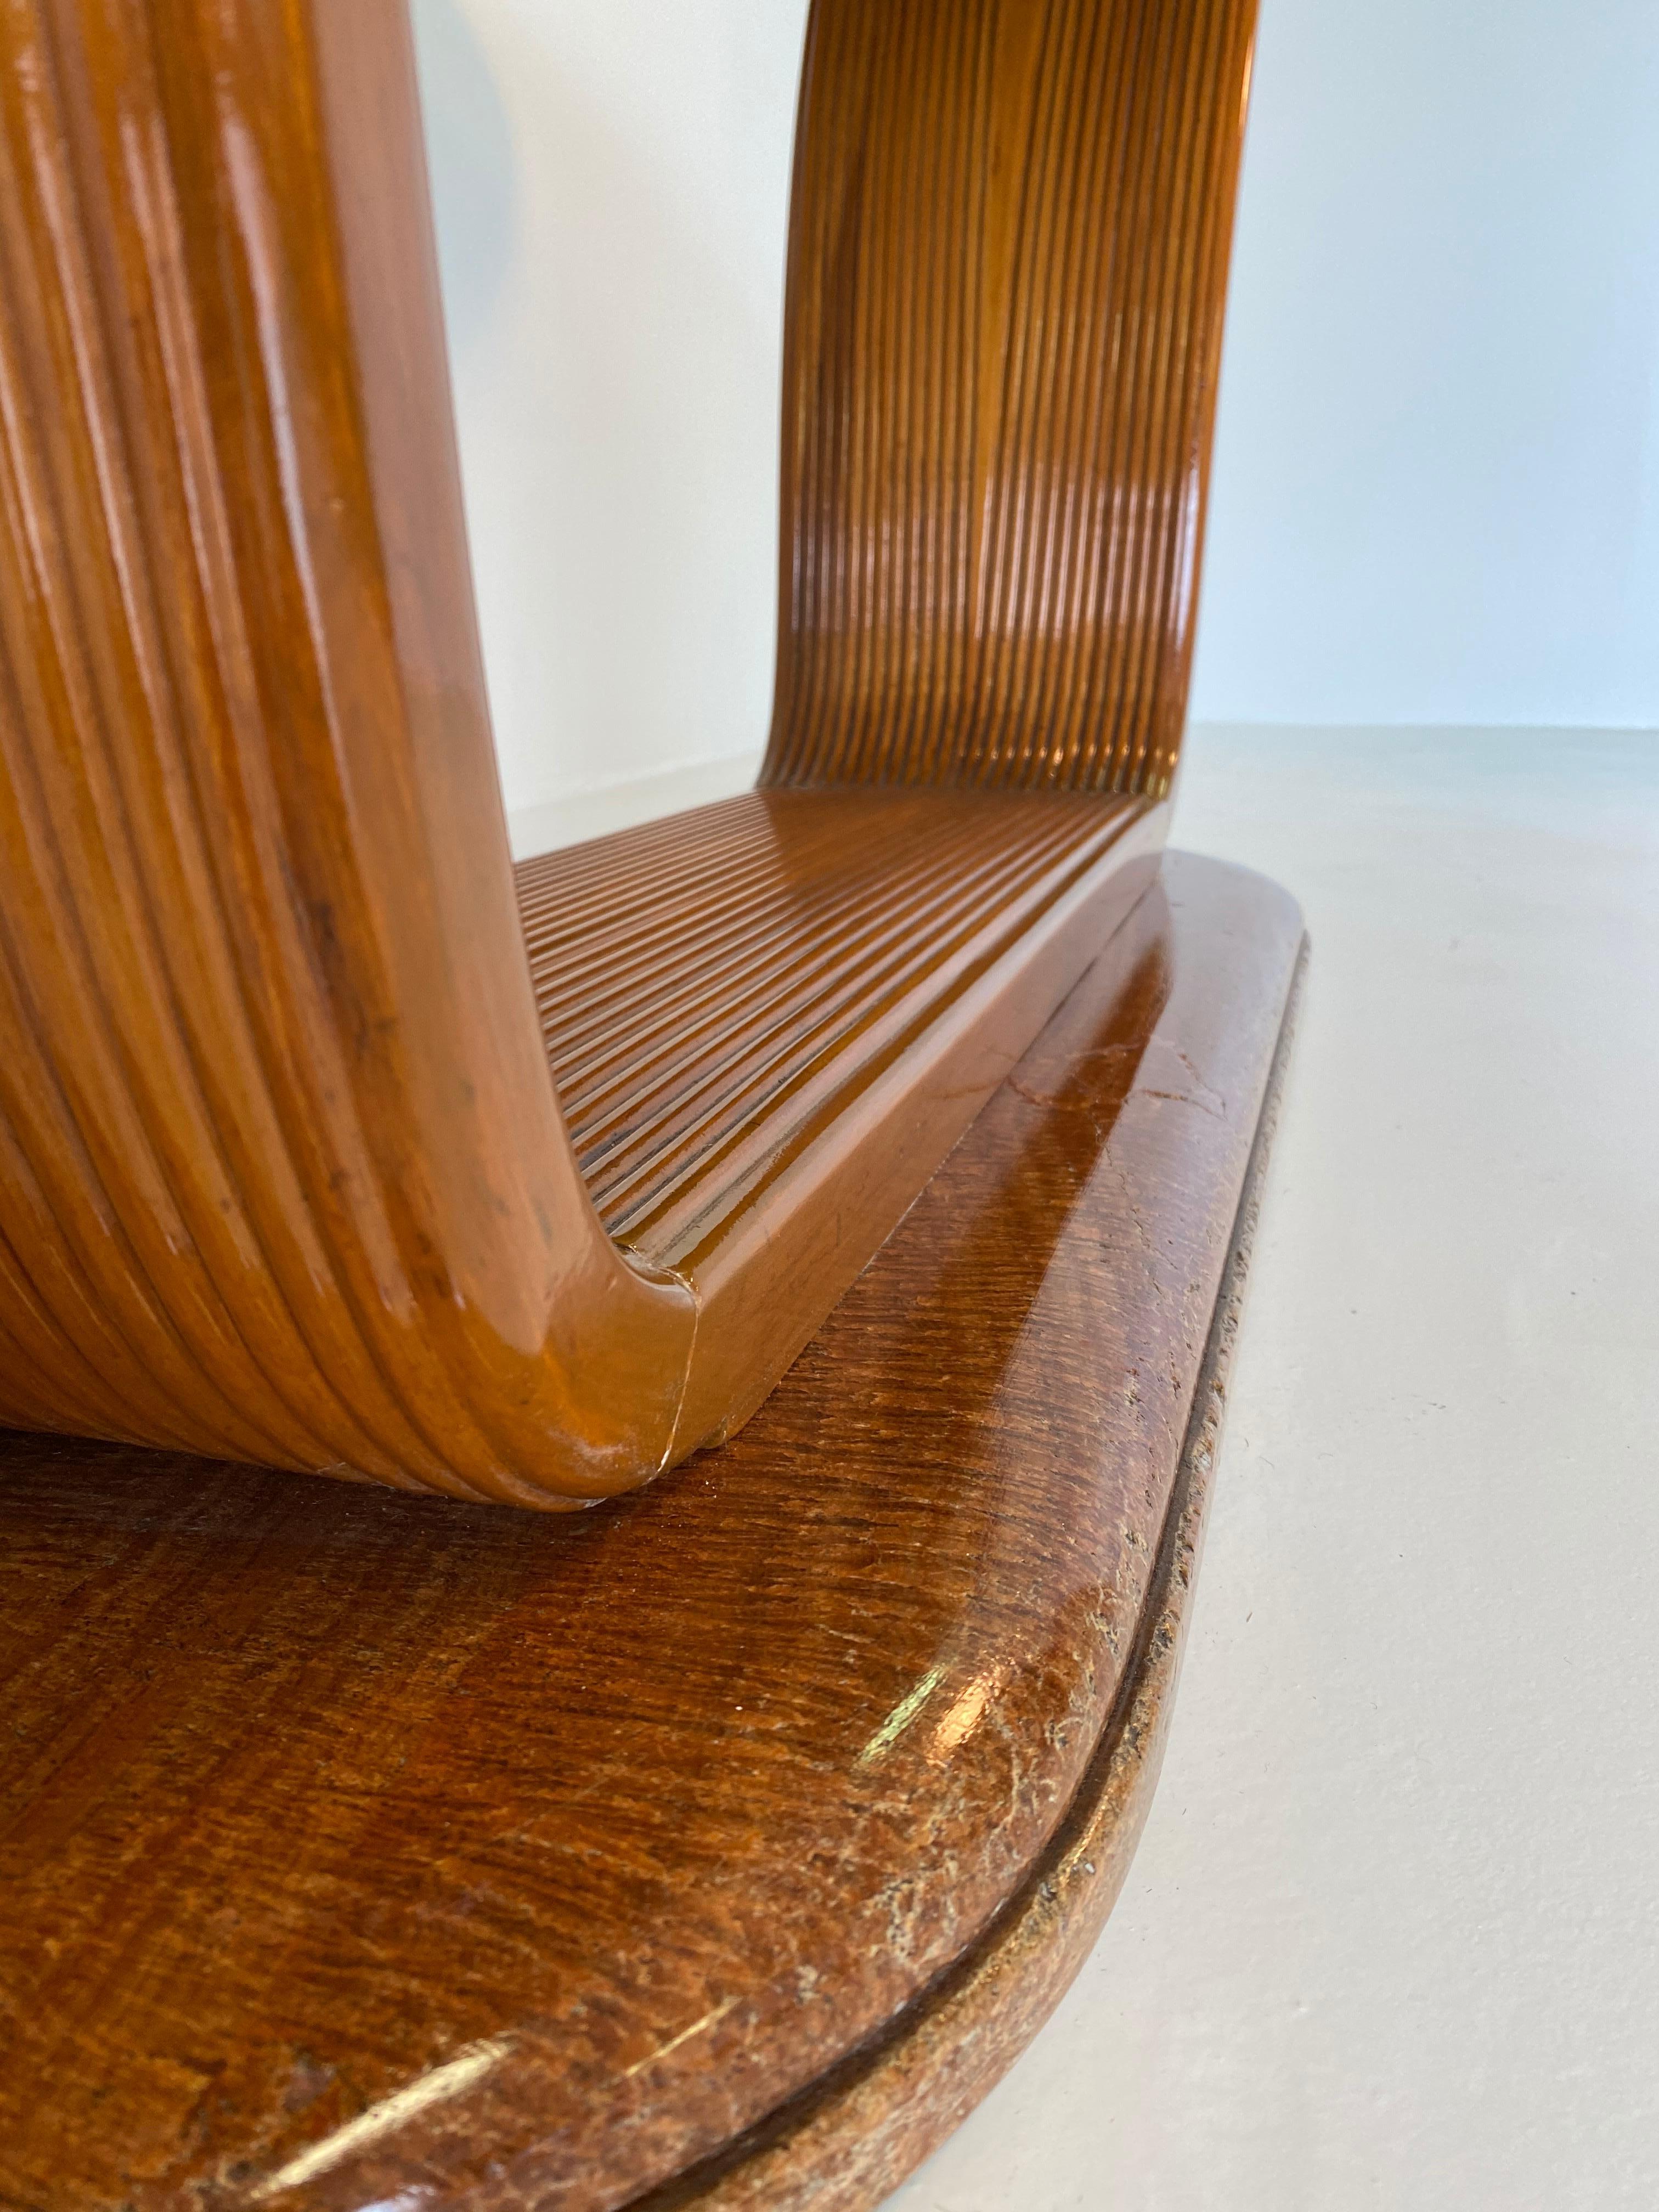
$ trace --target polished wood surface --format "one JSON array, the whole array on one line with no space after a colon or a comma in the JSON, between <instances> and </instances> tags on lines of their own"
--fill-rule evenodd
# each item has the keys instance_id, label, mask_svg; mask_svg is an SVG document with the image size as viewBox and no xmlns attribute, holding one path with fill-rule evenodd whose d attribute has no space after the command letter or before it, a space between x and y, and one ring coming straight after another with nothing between
<instances>
[{"instance_id":1,"label":"polished wood surface","mask_svg":"<svg viewBox=\"0 0 1659 2212\"><path fill-rule=\"evenodd\" d=\"M1009 2068L1057 2004L1097 1941L1131 1864L1161 1766L1188 1628L1267 1166L1291 1048L1305 947L1281 1033L1136 1641L1113 1712L1066 1814L1014 1895L961 1960L880 2034L738 2141L676 2181L634 2202L635 2212L866 2212L939 2147Z\"/></svg>"},{"instance_id":2,"label":"polished wood surface","mask_svg":"<svg viewBox=\"0 0 1659 2212\"><path fill-rule=\"evenodd\" d=\"M691 1282L699 1315L677 1444L719 1439L757 1405L1156 874L1168 809L1138 799L844 789L759 792L520 866L520 884L533 978L576 1154L608 1228L634 1252Z\"/></svg>"},{"instance_id":3,"label":"polished wood surface","mask_svg":"<svg viewBox=\"0 0 1659 2212\"><path fill-rule=\"evenodd\" d=\"M1167 793L1184 720L1232 218L1255 0L822 0L810 16L797 144L786 324L782 574L776 709L766 779L799 785L848 781Z\"/></svg>"},{"instance_id":4,"label":"polished wood surface","mask_svg":"<svg viewBox=\"0 0 1659 2212\"><path fill-rule=\"evenodd\" d=\"M20 0L0 13L0 1411L8 1420L491 1498L597 1494L656 1469L672 1441L696 1318L690 1287L641 1272L604 1235L561 1127L528 981L485 706L462 525L411 54L401 0L314 5L246 0Z\"/></svg>"},{"instance_id":5,"label":"polished wood surface","mask_svg":"<svg viewBox=\"0 0 1659 2212\"><path fill-rule=\"evenodd\" d=\"M507 863L468 571L404 0L15 0L0 13L0 1410L9 1422L486 1499L564 1506L623 1491L742 1423L1148 880L1180 727L1251 10L1237 0L816 0L808 35L792 228L780 690L767 785L812 787L817 818L756 804L738 839L775 835L777 897L818 920L744 939L744 856L708 872L721 823L685 826L654 973L626 927L650 839L520 875ZM862 813L827 786L925 786L931 811ZM901 988L879 964L906 915L915 970ZM1090 862L1050 898L1042 853L1062 869Z\"/></svg>"},{"instance_id":6,"label":"polished wood surface","mask_svg":"<svg viewBox=\"0 0 1659 2212\"><path fill-rule=\"evenodd\" d=\"M1189 1480L1217 1413L1205 1346L1232 1315L1227 1268L1301 940L1291 902L1243 872L1176 856L743 1435L639 1494L573 1521L538 1518L62 1439L14 1437L0 1451L1 1653L12 1749L0 1778L0 2203L67 2212L365 2212L369 2205L577 2212L639 2203L867 2205L1004 2062L1074 1957L1083 1868L1119 1863L1145 1796L1194 1526Z\"/></svg>"}]
</instances>

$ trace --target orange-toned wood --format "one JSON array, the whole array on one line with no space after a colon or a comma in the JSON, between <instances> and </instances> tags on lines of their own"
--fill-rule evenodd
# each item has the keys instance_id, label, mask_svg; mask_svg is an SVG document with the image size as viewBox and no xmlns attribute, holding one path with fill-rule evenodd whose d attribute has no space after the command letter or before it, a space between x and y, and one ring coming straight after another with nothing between
<instances>
[{"instance_id":1,"label":"orange-toned wood","mask_svg":"<svg viewBox=\"0 0 1659 2212\"><path fill-rule=\"evenodd\" d=\"M1184 717L1232 219L1255 0L817 0L809 25L797 146L786 331L783 468L784 544L776 708L766 780L798 785L847 781L1167 793L1172 783Z\"/></svg>"},{"instance_id":2,"label":"orange-toned wood","mask_svg":"<svg viewBox=\"0 0 1659 2212\"><path fill-rule=\"evenodd\" d=\"M695 1320L692 1294L629 1263L601 1230L561 1127L530 991L490 744L464 544L410 46L400 0L302 6L251 0L17 0L0 15L0 1409L9 1420L492 1498L601 1493L659 1467L673 1437Z\"/></svg>"},{"instance_id":3,"label":"orange-toned wood","mask_svg":"<svg viewBox=\"0 0 1659 2212\"><path fill-rule=\"evenodd\" d=\"M606 1224L633 1250L693 1284L699 1318L676 1452L732 1432L762 1399L1155 874L1167 810L1137 800L845 789L822 792L763 791L520 867L520 878L533 976L576 1152Z\"/></svg>"},{"instance_id":4,"label":"orange-toned wood","mask_svg":"<svg viewBox=\"0 0 1659 2212\"><path fill-rule=\"evenodd\" d=\"M952 1968L881 2033L726 2149L633 2203L636 2212L866 2212L941 2144L1007 2069L1055 2006L1097 1942L1131 1864L1161 1766L1182 1657L1261 1195L1293 1035L1305 951L1298 964L1249 1165L1181 1455L1138 1626L1135 1652L1120 1682L1115 1705L1065 1815L1012 1898Z\"/></svg>"},{"instance_id":5,"label":"orange-toned wood","mask_svg":"<svg viewBox=\"0 0 1659 2212\"><path fill-rule=\"evenodd\" d=\"M0 1774L0 2203L67 2212L362 2212L371 2205L523 2212L870 2206L1005 2066L1074 1967L1121 1875L1156 1768L1218 1411L1215 1366L1235 1321L1241 1232L1301 939L1291 902L1243 872L1176 856L744 1434L641 1493L575 1520L548 1520L57 1438L0 1443L0 1671L10 1747Z\"/></svg>"},{"instance_id":6,"label":"orange-toned wood","mask_svg":"<svg viewBox=\"0 0 1659 2212\"><path fill-rule=\"evenodd\" d=\"M521 1504L572 1504L626 1490L747 1418L1151 879L1180 726L1251 7L1237 0L817 0L809 27L791 248L780 690L765 791L744 805L513 872L508 863L471 597L404 0L12 0L0 21L0 1417L19 1424Z\"/></svg>"}]
</instances>

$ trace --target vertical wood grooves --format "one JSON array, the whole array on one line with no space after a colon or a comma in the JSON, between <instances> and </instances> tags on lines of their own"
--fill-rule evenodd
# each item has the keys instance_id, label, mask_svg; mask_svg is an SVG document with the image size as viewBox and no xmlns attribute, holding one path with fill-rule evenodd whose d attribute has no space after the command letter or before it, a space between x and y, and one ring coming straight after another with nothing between
<instances>
[{"instance_id":1,"label":"vertical wood grooves","mask_svg":"<svg viewBox=\"0 0 1659 2212\"><path fill-rule=\"evenodd\" d=\"M914 0L900 9L866 0L817 0L809 27L799 137L787 331L780 660L767 781L807 786L848 781L1165 793L1173 776L1190 657L1194 591L1254 0Z\"/></svg>"},{"instance_id":2,"label":"vertical wood grooves","mask_svg":"<svg viewBox=\"0 0 1659 2212\"><path fill-rule=\"evenodd\" d=\"M436 312L422 319L423 184L407 30L397 0L363 0L344 14L265 0L9 0L0 15L0 1418L480 1496L591 1495L654 1468L666 1455L690 1351L690 1294L647 1284L604 1237L560 1127L525 972L470 620ZM452 878L432 822L465 841L472 820L487 826ZM424 413L412 451L399 410ZM486 971L461 976L458 946Z\"/></svg>"},{"instance_id":3,"label":"vertical wood grooves","mask_svg":"<svg viewBox=\"0 0 1659 2212\"><path fill-rule=\"evenodd\" d=\"M779 706L761 793L514 872L507 856L467 564L405 0L0 0L0 1419L524 1504L590 1499L629 1487L747 1418L1152 878L1179 731L1250 9L1241 0L815 0L808 30L791 223Z\"/></svg>"},{"instance_id":4,"label":"vertical wood grooves","mask_svg":"<svg viewBox=\"0 0 1659 2212\"><path fill-rule=\"evenodd\" d=\"M1279 1066L1301 924L1288 899L1243 872L1179 858L1065 1006L747 1433L675 1483L559 1540L509 1519L112 1448L0 1439L0 1540L10 1570L0 1632L8 1755L1 1769L0 2203L52 2212L868 2212L1006 2068L1091 1946L1134 1845L1168 1717L1206 1460ZM827 803L1022 811L1097 811L1098 799L857 792ZM483 2044L491 2062L450 2099L407 2094Z\"/></svg>"}]
</instances>

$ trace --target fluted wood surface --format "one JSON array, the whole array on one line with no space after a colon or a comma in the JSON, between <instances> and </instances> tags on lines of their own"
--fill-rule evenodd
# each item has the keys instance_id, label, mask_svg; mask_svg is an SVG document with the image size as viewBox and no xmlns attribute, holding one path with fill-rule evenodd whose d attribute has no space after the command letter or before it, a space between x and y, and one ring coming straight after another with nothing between
<instances>
[{"instance_id":1,"label":"fluted wood surface","mask_svg":"<svg viewBox=\"0 0 1659 2212\"><path fill-rule=\"evenodd\" d=\"M0 1765L0 2204L49 2212L847 2212L875 2205L1002 2071L1075 1971L1122 1875L1158 1766L1216 1404L1203 1346L1233 1325L1224 1272L1298 954L1292 902L1245 872L1177 855L743 1436L619 1509L549 1533L501 1514L88 1445L0 1438L0 1695L8 1750Z\"/></svg>"},{"instance_id":2,"label":"fluted wood surface","mask_svg":"<svg viewBox=\"0 0 1659 2212\"><path fill-rule=\"evenodd\" d=\"M763 791L745 805L514 874L508 858L471 600L405 0L5 0L0 6L0 1420L523 1504L586 1501L631 1486L747 1418L1151 879L1181 710L1249 15L1239 0L816 0L809 28L792 226L779 711Z\"/></svg>"},{"instance_id":3,"label":"fluted wood surface","mask_svg":"<svg viewBox=\"0 0 1659 2212\"><path fill-rule=\"evenodd\" d=\"M602 1232L561 1128L526 971L474 635L408 33L401 1L11 0L0 15L0 1419L502 1498L601 1492L660 1466L674 1434L693 1328L690 1289L646 1281Z\"/></svg>"},{"instance_id":4,"label":"fluted wood surface","mask_svg":"<svg viewBox=\"0 0 1659 2212\"><path fill-rule=\"evenodd\" d=\"M1184 714L1231 221L1255 0L817 0L809 28L797 149L786 345L784 546L777 703L766 775L773 782L891 781L1165 793L1170 786Z\"/></svg>"},{"instance_id":5,"label":"fluted wood surface","mask_svg":"<svg viewBox=\"0 0 1659 2212\"><path fill-rule=\"evenodd\" d=\"M781 1165L794 1141L837 1113L925 1028L940 1029L954 1002L1010 950L1021 945L1148 819L1137 801L1024 799L1002 807L928 793L756 793L520 866L520 899L538 1006L578 1159L607 1227L629 1247L689 1272L730 1212Z\"/></svg>"}]
</instances>

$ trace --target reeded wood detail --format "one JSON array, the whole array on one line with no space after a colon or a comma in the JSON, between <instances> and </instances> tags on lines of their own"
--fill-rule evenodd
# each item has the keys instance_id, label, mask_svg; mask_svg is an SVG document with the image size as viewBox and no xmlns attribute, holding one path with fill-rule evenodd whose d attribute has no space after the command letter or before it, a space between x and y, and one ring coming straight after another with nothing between
<instances>
[{"instance_id":1,"label":"reeded wood detail","mask_svg":"<svg viewBox=\"0 0 1659 2212\"><path fill-rule=\"evenodd\" d=\"M778 690L767 781L949 783L983 787L1168 792L1183 726L1229 247L1255 0L817 0L809 29L798 142L786 343L784 545Z\"/></svg>"},{"instance_id":2,"label":"reeded wood detail","mask_svg":"<svg viewBox=\"0 0 1659 2212\"><path fill-rule=\"evenodd\" d=\"M0 1421L525 1504L591 1502L732 1432L762 1400L1152 878L1181 711L1249 13L1240 0L817 0L809 32L792 243L785 470L786 601L778 720L762 793L514 872L508 858L471 600L405 0L0 0Z\"/></svg>"},{"instance_id":3,"label":"reeded wood detail","mask_svg":"<svg viewBox=\"0 0 1659 2212\"><path fill-rule=\"evenodd\" d=\"M991 969L999 956L1029 939L1146 815L1134 802L1023 803L1007 810L914 793L759 793L520 866L520 897L538 1003L577 1157L607 1227L662 1265L690 1267L741 1196L780 1171L791 1139L828 1120Z\"/></svg>"},{"instance_id":4,"label":"reeded wood detail","mask_svg":"<svg viewBox=\"0 0 1659 2212\"><path fill-rule=\"evenodd\" d=\"M562 1130L529 992L485 712L460 516L410 55L400 0L302 6L247 0L9 0L0 19L0 1419L497 1498L599 1494L663 1463L682 1397L694 1316L686 1287L647 1282L602 1233Z\"/></svg>"},{"instance_id":5,"label":"reeded wood detail","mask_svg":"<svg viewBox=\"0 0 1659 2212\"><path fill-rule=\"evenodd\" d=\"M1153 878L1168 809L1131 799L1030 796L991 803L975 794L853 789L809 793L764 791L520 866L520 895L538 1003L578 1158L609 1229L645 1261L680 1273L696 1291L698 1325L675 1451L729 1434L760 1402Z\"/></svg>"},{"instance_id":6,"label":"reeded wood detail","mask_svg":"<svg viewBox=\"0 0 1659 2212\"><path fill-rule=\"evenodd\" d=\"M1079 1966L1122 1876L1158 1769L1220 1395L1206 1351L1236 1320L1228 1283L1298 957L1302 922L1289 898L1243 871L1176 854L743 1435L623 1505L551 1531L507 1514L100 1446L0 1437L0 1693L8 1748L0 1766L0 2205L67 2212L868 2212L1005 2069Z\"/></svg>"}]
</instances>

